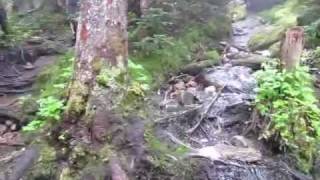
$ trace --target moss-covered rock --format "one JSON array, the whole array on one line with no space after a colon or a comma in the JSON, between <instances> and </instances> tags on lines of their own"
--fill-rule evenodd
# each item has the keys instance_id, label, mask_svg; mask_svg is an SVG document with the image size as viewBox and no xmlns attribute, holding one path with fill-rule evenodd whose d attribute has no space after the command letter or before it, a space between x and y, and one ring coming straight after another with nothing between
<instances>
[{"instance_id":1,"label":"moss-covered rock","mask_svg":"<svg viewBox=\"0 0 320 180\"><path fill-rule=\"evenodd\" d=\"M270 46L274 44L280 40L285 30L285 28L280 26L271 26L262 31L259 32L251 37L248 43L249 48L253 51L260 50L268 49Z\"/></svg>"}]
</instances>

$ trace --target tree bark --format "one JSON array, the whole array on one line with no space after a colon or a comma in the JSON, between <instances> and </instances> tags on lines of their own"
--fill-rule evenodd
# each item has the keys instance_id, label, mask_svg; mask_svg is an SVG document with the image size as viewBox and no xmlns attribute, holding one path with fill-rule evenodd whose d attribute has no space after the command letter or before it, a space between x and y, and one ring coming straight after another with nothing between
<instances>
[{"instance_id":1,"label":"tree bark","mask_svg":"<svg viewBox=\"0 0 320 180\"><path fill-rule=\"evenodd\" d=\"M298 66L300 63L300 59L303 52L304 46L304 29L301 27L293 27L287 31L282 41L281 46L281 64L284 69L291 70Z\"/></svg>"},{"instance_id":2,"label":"tree bark","mask_svg":"<svg viewBox=\"0 0 320 180\"><path fill-rule=\"evenodd\" d=\"M93 109L99 108L104 110L110 108L107 102L112 102L112 97L107 93L109 92L106 88L102 90L96 80L96 79L101 70L105 68L110 70L114 68L125 70L127 65L128 48L127 31L127 0L83 0L81 3L79 24L78 24L76 48L76 57L74 77L70 88L66 114L68 118L77 119L86 114Z\"/></svg>"},{"instance_id":3,"label":"tree bark","mask_svg":"<svg viewBox=\"0 0 320 180\"><path fill-rule=\"evenodd\" d=\"M147 15L146 14L149 8L150 4L150 0L140 0L140 6L141 16Z\"/></svg>"}]
</instances>

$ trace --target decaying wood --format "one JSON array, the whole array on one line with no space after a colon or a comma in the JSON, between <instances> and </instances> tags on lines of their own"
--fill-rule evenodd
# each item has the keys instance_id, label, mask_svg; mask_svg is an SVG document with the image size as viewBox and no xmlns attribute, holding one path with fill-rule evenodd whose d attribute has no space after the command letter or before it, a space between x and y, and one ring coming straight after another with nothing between
<instances>
[{"instance_id":1,"label":"decaying wood","mask_svg":"<svg viewBox=\"0 0 320 180\"><path fill-rule=\"evenodd\" d=\"M281 63L284 69L290 70L294 69L297 66L299 65L301 56L303 52L304 44L304 31L303 27L293 27L286 32L281 44Z\"/></svg>"}]
</instances>

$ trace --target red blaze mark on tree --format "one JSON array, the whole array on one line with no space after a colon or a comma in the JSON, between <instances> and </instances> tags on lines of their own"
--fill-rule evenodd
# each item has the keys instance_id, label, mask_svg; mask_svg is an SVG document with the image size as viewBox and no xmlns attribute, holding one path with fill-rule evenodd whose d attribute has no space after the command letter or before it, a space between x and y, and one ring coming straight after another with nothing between
<instances>
[{"instance_id":1,"label":"red blaze mark on tree","mask_svg":"<svg viewBox=\"0 0 320 180\"><path fill-rule=\"evenodd\" d=\"M86 42L87 38L88 40L89 32L87 28L87 21L84 21L82 24L80 35L80 37L81 41Z\"/></svg>"}]
</instances>

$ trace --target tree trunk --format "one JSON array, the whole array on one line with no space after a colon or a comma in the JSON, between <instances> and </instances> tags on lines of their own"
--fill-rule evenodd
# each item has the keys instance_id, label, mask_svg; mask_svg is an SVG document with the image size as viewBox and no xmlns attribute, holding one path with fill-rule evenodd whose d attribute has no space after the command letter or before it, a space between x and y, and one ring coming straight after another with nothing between
<instances>
[{"instance_id":1,"label":"tree trunk","mask_svg":"<svg viewBox=\"0 0 320 180\"><path fill-rule=\"evenodd\" d=\"M149 8L150 4L150 0L140 0L140 6L141 16L144 16L147 12Z\"/></svg>"},{"instance_id":2,"label":"tree trunk","mask_svg":"<svg viewBox=\"0 0 320 180\"><path fill-rule=\"evenodd\" d=\"M106 69L111 73L111 69L115 69L125 70L127 65L128 48L127 31L127 0L83 0L81 3L80 17L78 26L76 48L76 57L74 77L70 88L66 114L68 118L76 120L85 115L89 114L92 109L110 110L110 103L112 104L113 97L108 93L110 89L106 88L101 88L97 82L97 77L102 69Z\"/></svg>"},{"instance_id":3,"label":"tree trunk","mask_svg":"<svg viewBox=\"0 0 320 180\"><path fill-rule=\"evenodd\" d=\"M304 44L304 29L301 27L295 27L290 29L286 32L286 33L282 41L281 48L281 63L283 68L288 70L292 70L300 64L300 59L303 52Z\"/></svg>"}]
</instances>

